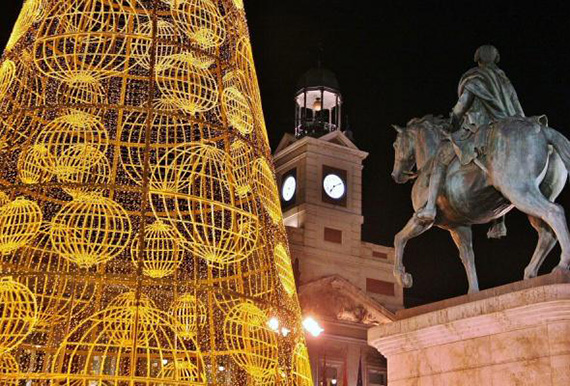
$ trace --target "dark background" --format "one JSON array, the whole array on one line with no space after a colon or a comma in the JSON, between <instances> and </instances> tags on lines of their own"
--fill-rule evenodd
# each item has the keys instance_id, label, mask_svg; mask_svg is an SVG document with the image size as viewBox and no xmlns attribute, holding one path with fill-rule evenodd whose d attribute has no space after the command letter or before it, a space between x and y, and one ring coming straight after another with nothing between
<instances>
[{"instance_id":1,"label":"dark background","mask_svg":"<svg viewBox=\"0 0 570 386\"><path fill-rule=\"evenodd\" d=\"M270 137L274 148L285 132L293 131L295 85L302 74L320 61L338 75L346 105L344 110L349 116L358 147L371 153L365 165L363 193L365 222L363 230L365 241L393 245L393 238L413 213L409 197L411 185L398 186L390 179L393 157L392 144L396 134L389 126L394 123L404 125L409 119L430 113L447 115L456 101L457 82L462 74L472 66L474 50L481 44L492 43L501 50L501 65L515 86L527 115L547 114L553 127L570 136L570 42L570 11L564 1L437 1L287 0L245 0L252 37L252 41ZM406 292L408 306L464 294L467 289L467 281L456 250L448 234L440 230L433 230L411 241L406 251L405 264L416 280L414 288ZM486 288L520 280L538 239L523 214L515 212L508 217L509 237L501 241L488 241L485 236L488 226L475 227L475 247L481 287ZM21 0L6 0L2 6L0 44L4 45L21 5ZM540 272L547 273L556 265L560 252L557 247ZM566 191L558 201L570 209L570 194Z\"/></svg>"}]
</instances>

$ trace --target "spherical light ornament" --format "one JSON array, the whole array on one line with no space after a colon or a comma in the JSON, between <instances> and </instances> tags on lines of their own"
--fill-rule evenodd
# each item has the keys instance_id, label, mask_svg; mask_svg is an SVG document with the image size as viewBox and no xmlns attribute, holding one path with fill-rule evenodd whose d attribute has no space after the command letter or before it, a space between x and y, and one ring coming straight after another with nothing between
<instances>
[{"instance_id":1,"label":"spherical light ornament","mask_svg":"<svg viewBox=\"0 0 570 386\"><path fill-rule=\"evenodd\" d=\"M144 274L150 277L159 279L173 275L180 264L183 256L182 245L183 241L175 228L159 220L145 228L144 235L144 243L141 249L141 237L135 237L131 249L131 258L133 263L137 266L141 263Z\"/></svg>"},{"instance_id":2,"label":"spherical light ornament","mask_svg":"<svg viewBox=\"0 0 570 386\"><path fill-rule=\"evenodd\" d=\"M0 315L0 355L1 355L17 347L32 331L37 321L37 304L34 294L25 286L15 281L10 277L4 277L0 279L0 304L2 304L2 312Z\"/></svg>"},{"instance_id":3,"label":"spherical light ornament","mask_svg":"<svg viewBox=\"0 0 570 386\"><path fill-rule=\"evenodd\" d=\"M248 135L252 133L254 128L254 119L249 101L245 95L235 87L230 87L225 89L224 90L222 96L223 106L229 123L243 135Z\"/></svg>"},{"instance_id":4,"label":"spherical light ornament","mask_svg":"<svg viewBox=\"0 0 570 386\"><path fill-rule=\"evenodd\" d=\"M1 207L9 203L11 200L8 194L2 191L0 191L0 207Z\"/></svg>"},{"instance_id":5,"label":"spherical light ornament","mask_svg":"<svg viewBox=\"0 0 570 386\"><path fill-rule=\"evenodd\" d=\"M241 197L247 197L252 191L252 166L251 164L254 157L252 147L242 140L237 139L230 145L230 156L233 162L232 171L236 187L236 193Z\"/></svg>"},{"instance_id":6,"label":"spherical light ornament","mask_svg":"<svg viewBox=\"0 0 570 386\"><path fill-rule=\"evenodd\" d=\"M5 354L0 354L0 386L18 386L19 380L15 378L11 379L10 376L15 376L20 372L18 363L16 361L13 356L7 353L3 353Z\"/></svg>"},{"instance_id":7,"label":"spherical light ornament","mask_svg":"<svg viewBox=\"0 0 570 386\"><path fill-rule=\"evenodd\" d=\"M81 268L88 268L111 260L118 256L127 248L131 235L131 223L128 215L120 205L112 200L96 194L85 194L64 205L52 220L51 240L54 247L63 257L76 264Z\"/></svg>"},{"instance_id":8,"label":"spherical light ornament","mask_svg":"<svg viewBox=\"0 0 570 386\"><path fill-rule=\"evenodd\" d=\"M157 75L157 84L162 96L176 103L177 107L190 114L194 114L206 112L216 107L219 98L218 85L216 79L210 70L197 66L195 57L188 54L178 54L168 57L163 65L167 68Z\"/></svg>"},{"instance_id":9,"label":"spherical light ornament","mask_svg":"<svg viewBox=\"0 0 570 386\"><path fill-rule=\"evenodd\" d=\"M133 52L132 54L139 65L147 70L151 70L151 48L155 45L155 63L154 68L157 72L165 70L171 62L163 60L177 52L176 42L178 38L178 33L174 25L165 20L159 19L156 24L156 33L155 31L156 40L154 44L152 40L146 39L135 40L132 48ZM144 36L153 36L153 22L150 20L147 22L140 24L137 30L137 34Z\"/></svg>"},{"instance_id":10,"label":"spherical light ornament","mask_svg":"<svg viewBox=\"0 0 570 386\"><path fill-rule=\"evenodd\" d=\"M63 184L62 189L73 197L77 197L83 194L91 192L98 193L104 192L105 188L96 186L103 186L110 182L110 174L111 166L106 156L94 146L81 144L69 146L58 159L56 168L58 181Z\"/></svg>"},{"instance_id":11,"label":"spherical light ornament","mask_svg":"<svg viewBox=\"0 0 570 386\"><path fill-rule=\"evenodd\" d=\"M34 48L37 68L46 76L66 82L75 82L78 73L95 80L99 80L118 75L129 70L136 62L129 60L128 54L134 35L127 30L131 26L137 26L151 19L140 2L128 0L111 3L101 0L71 0L56 3L49 9L38 30ZM145 38L150 41L151 37L138 34L136 37L139 41Z\"/></svg>"},{"instance_id":12,"label":"spherical light ornament","mask_svg":"<svg viewBox=\"0 0 570 386\"><path fill-rule=\"evenodd\" d=\"M0 68L0 99L3 99L13 84L16 73L16 67L13 61L6 59Z\"/></svg>"},{"instance_id":13,"label":"spherical light ornament","mask_svg":"<svg viewBox=\"0 0 570 386\"><path fill-rule=\"evenodd\" d=\"M23 5L22 9L12 31L12 33L6 45L6 51L11 51L17 43L29 30L35 22L39 21L44 14L45 8L42 0L26 0Z\"/></svg>"},{"instance_id":14,"label":"spherical light ornament","mask_svg":"<svg viewBox=\"0 0 570 386\"><path fill-rule=\"evenodd\" d=\"M188 385L198 385L197 380L203 379L199 369L196 365L190 362L184 361L177 361L175 362L169 362L161 371L158 376L158 378L162 379L164 383L158 383L157 381L157 386L165 386L170 384L169 380L173 380L183 382ZM201 382L198 384L202 384Z\"/></svg>"},{"instance_id":15,"label":"spherical light ornament","mask_svg":"<svg viewBox=\"0 0 570 386\"><path fill-rule=\"evenodd\" d=\"M143 185L143 174L145 162L146 142L146 135L148 128L151 139L148 150L150 155L148 161L151 170L157 166L159 161L175 146L184 144L190 141L190 134L192 130L192 122L171 112L169 106L168 101L160 100L154 104L154 108L161 111L154 111L152 126L148 127L148 113L144 111L132 111L125 118L122 131L123 147L121 154L121 161L123 168L132 181L138 185Z\"/></svg>"},{"instance_id":16,"label":"spherical light ornament","mask_svg":"<svg viewBox=\"0 0 570 386\"><path fill-rule=\"evenodd\" d=\"M100 110L99 106L105 104L106 100L105 90L99 81L88 73L84 72L79 72L74 75L70 73L68 81L60 83L56 93L56 99L58 104L67 106L70 109L93 114L97 114Z\"/></svg>"},{"instance_id":17,"label":"spherical light ornament","mask_svg":"<svg viewBox=\"0 0 570 386\"><path fill-rule=\"evenodd\" d=\"M275 372L278 365L278 347L276 334L268 326L268 317L264 312L252 303L247 302L239 305L232 309L227 316L224 322L223 331L227 348L232 358L236 363L239 366L251 376L258 379L265 379Z\"/></svg>"},{"instance_id":18,"label":"spherical light ornament","mask_svg":"<svg viewBox=\"0 0 570 386\"><path fill-rule=\"evenodd\" d=\"M5 205L0 208L0 254L9 254L30 243L39 232L43 217L42 212L38 204L33 201L20 197L15 200Z\"/></svg>"},{"instance_id":19,"label":"spherical light ornament","mask_svg":"<svg viewBox=\"0 0 570 386\"><path fill-rule=\"evenodd\" d=\"M106 153L108 146L108 133L106 129L99 118L85 112L75 110L67 114L55 119L47 125L45 129L41 131L35 140L35 145L44 145L52 155L58 159L73 146L77 146L76 149L80 149L79 145L90 146L98 150L102 153ZM88 162L74 164L75 170L88 171L92 165ZM65 167L59 171L59 161L53 171L57 175L62 174L64 175L70 171ZM88 161L84 158L79 158L79 160Z\"/></svg>"},{"instance_id":20,"label":"spherical light ornament","mask_svg":"<svg viewBox=\"0 0 570 386\"><path fill-rule=\"evenodd\" d=\"M56 161L55 157L48 151L47 147L42 144L36 144L28 147L23 150L19 157L17 166L19 179L25 184L40 184L48 182L53 178L53 171L55 167Z\"/></svg>"},{"instance_id":21,"label":"spherical light ornament","mask_svg":"<svg viewBox=\"0 0 570 386\"><path fill-rule=\"evenodd\" d=\"M314 385L312 377L311 365L310 363L309 354L306 345L300 342L295 348L293 355L292 364L292 369L293 381L296 386L312 386Z\"/></svg>"},{"instance_id":22,"label":"spherical light ornament","mask_svg":"<svg viewBox=\"0 0 570 386\"><path fill-rule=\"evenodd\" d=\"M195 342L181 340L175 333L175 322L168 314L153 308L140 306L123 308L119 307L108 308L87 318L65 337L54 357L51 372L65 375L65 385L88 385L92 383L118 385L127 382L149 385L167 384L173 386L206 386L206 379L204 362ZM164 368L171 362L178 363L190 363L186 367L193 370L186 372L182 378L180 372L169 373ZM94 373L93 368L101 369ZM131 369L136 369L134 374Z\"/></svg>"},{"instance_id":23,"label":"spherical light ornament","mask_svg":"<svg viewBox=\"0 0 570 386\"><path fill-rule=\"evenodd\" d=\"M192 294L183 294L176 299L171 309L171 313L176 321L177 323L177 334L184 339L195 338L200 328L204 327L207 321L207 310L203 303Z\"/></svg>"},{"instance_id":24,"label":"spherical light ornament","mask_svg":"<svg viewBox=\"0 0 570 386\"><path fill-rule=\"evenodd\" d=\"M290 255L284 245L280 243L275 248L274 255L275 263L280 281L283 287L287 293L291 296L296 293L296 287L294 273L292 268L291 259Z\"/></svg>"},{"instance_id":25,"label":"spherical light ornament","mask_svg":"<svg viewBox=\"0 0 570 386\"><path fill-rule=\"evenodd\" d=\"M282 214L280 204L279 193L271 166L264 158L259 158L254 162L253 173L253 178L256 189L260 199L268 214L272 221L277 225L282 219Z\"/></svg>"},{"instance_id":26,"label":"spherical light ornament","mask_svg":"<svg viewBox=\"0 0 570 386\"><path fill-rule=\"evenodd\" d=\"M44 222L34 242L22 249L21 253L12 257L10 263L17 269L25 269L27 275L23 275L17 278L18 282L30 289L35 295L38 308L38 319L36 329L46 330L53 324L63 323L69 317L79 315L87 309L95 294L95 286L85 282L79 277L74 277L75 272L69 262L58 254L51 245L50 234L50 224Z\"/></svg>"},{"instance_id":27,"label":"spherical light ornament","mask_svg":"<svg viewBox=\"0 0 570 386\"><path fill-rule=\"evenodd\" d=\"M221 46L225 40L226 36L226 32L222 16L219 9L213 1L209 0L168 0L171 4L173 17L178 27L188 35L190 39L197 43L202 48L211 48Z\"/></svg>"},{"instance_id":28,"label":"spherical light ornament","mask_svg":"<svg viewBox=\"0 0 570 386\"><path fill-rule=\"evenodd\" d=\"M129 291L117 296L111 300L107 306L107 308L127 308L134 307L157 308L153 300L143 293L138 293L138 301L137 298L137 293L133 291Z\"/></svg>"},{"instance_id":29,"label":"spherical light ornament","mask_svg":"<svg viewBox=\"0 0 570 386\"><path fill-rule=\"evenodd\" d=\"M211 266L220 267L240 261L250 256L255 249L259 235L259 220L255 214L235 205L231 179L228 168L229 162L228 154L211 144L205 143L195 143L172 149L154 169L151 178L151 204L156 215L167 207L167 219L170 224L178 229L183 237L188 241L185 245L193 254L205 260Z\"/></svg>"}]
</instances>

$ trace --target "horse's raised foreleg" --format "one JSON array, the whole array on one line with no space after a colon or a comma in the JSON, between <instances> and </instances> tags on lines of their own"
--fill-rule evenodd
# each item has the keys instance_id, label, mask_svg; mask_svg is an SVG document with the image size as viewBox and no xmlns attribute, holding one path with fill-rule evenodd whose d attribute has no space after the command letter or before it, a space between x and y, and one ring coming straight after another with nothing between
<instances>
[{"instance_id":1,"label":"horse's raised foreleg","mask_svg":"<svg viewBox=\"0 0 570 386\"><path fill-rule=\"evenodd\" d=\"M469 285L469 293L479 292L479 288L474 255L473 246L472 229L468 226L464 226L462 227L458 227L450 230L451 235L460 253L460 257L466 271Z\"/></svg>"},{"instance_id":2,"label":"horse's raised foreleg","mask_svg":"<svg viewBox=\"0 0 570 386\"><path fill-rule=\"evenodd\" d=\"M519 210L531 216L539 218L549 225L554 232L562 248L562 254L559 265L555 270L561 270L568 271L570 267L570 233L568 227L564 210L561 206L550 201L542 194L536 185L524 185L520 186L512 186L501 189L506 198L512 202Z\"/></svg>"},{"instance_id":3,"label":"horse's raised foreleg","mask_svg":"<svg viewBox=\"0 0 570 386\"><path fill-rule=\"evenodd\" d=\"M422 222L414 216L400 232L395 237L395 252L394 275L400 285L406 288L411 288L413 284L413 276L405 272L405 268L403 262L404 251L408 241L422 234L431 228L434 224L426 224Z\"/></svg>"},{"instance_id":4,"label":"horse's raised foreleg","mask_svg":"<svg viewBox=\"0 0 570 386\"><path fill-rule=\"evenodd\" d=\"M557 240L553 231L545 222L538 218L529 215L530 224L537 230L539 237L537 246L530 263L526 268L524 274L524 279L526 280L538 276L538 272L545 259L557 243Z\"/></svg>"}]
</instances>

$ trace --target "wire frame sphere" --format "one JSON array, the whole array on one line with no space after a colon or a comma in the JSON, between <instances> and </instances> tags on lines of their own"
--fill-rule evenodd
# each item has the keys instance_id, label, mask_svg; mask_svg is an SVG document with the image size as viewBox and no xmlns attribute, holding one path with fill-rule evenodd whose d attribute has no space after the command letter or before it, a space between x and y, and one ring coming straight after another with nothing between
<instances>
[{"instance_id":1,"label":"wire frame sphere","mask_svg":"<svg viewBox=\"0 0 570 386\"><path fill-rule=\"evenodd\" d=\"M17 199L5 205L0 208L0 254L9 254L30 243L39 232L43 217L42 211L36 202L19 197Z\"/></svg>"},{"instance_id":2,"label":"wire frame sphere","mask_svg":"<svg viewBox=\"0 0 570 386\"><path fill-rule=\"evenodd\" d=\"M121 160L123 168L132 181L141 186L143 182L143 174L145 162L145 153L147 149L146 138L147 129L151 130L149 133L151 138L148 150L149 154L148 160L151 170L158 165L158 162L175 146L184 144L190 141L190 134L192 131L192 124L185 118L164 111L168 109L168 105L166 101L160 100L153 106L158 110L153 114L152 123L149 129L147 120L149 117L147 111L134 111L128 114L124 120L122 132L124 145L121 154Z\"/></svg>"},{"instance_id":3,"label":"wire frame sphere","mask_svg":"<svg viewBox=\"0 0 570 386\"><path fill-rule=\"evenodd\" d=\"M254 118L248 98L236 87L232 86L224 89L222 96L223 105L229 124L237 130L243 135L248 135L252 133L254 129Z\"/></svg>"},{"instance_id":4,"label":"wire frame sphere","mask_svg":"<svg viewBox=\"0 0 570 386\"><path fill-rule=\"evenodd\" d=\"M146 70L150 70L152 66L151 59L152 57L151 52L153 45L155 46L155 62L154 67L155 71L162 71L169 67L170 62L163 60L173 55L177 52L177 48L174 42L178 41L178 33L176 27L171 23L165 20L159 19L156 24L156 29L155 33L156 39L154 43L152 40L146 39L135 40L132 47L133 55L137 63ZM152 36L153 32L153 22L150 20L139 25L137 31L137 35L148 36Z\"/></svg>"},{"instance_id":5,"label":"wire frame sphere","mask_svg":"<svg viewBox=\"0 0 570 386\"><path fill-rule=\"evenodd\" d=\"M233 162L232 170L235 186L236 193L241 197L247 197L252 191L252 161L254 157L252 147L241 139L236 139L230 146L230 156Z\"/></svg>"},{"instance_id":6,"label":"wire frame sphere","mask_svg":"<svg viewBox=\"0 0 570 386\"><path fill-rule=\"evenodd\" d=\"M41 144L36 144L28 147L24 148L19 157L17 166L19 180L25 184L42 184L51 181L54 175L53 172L56 162L56 158L50 153L45 145Z\"/></svg>"},{"instance_id":7,"label":"wire frame sphere","mask_svg":"<svg viewBox=\"0 0 570 386\"><path fill-rule=\"evenodd\" d=\"M235 363L255 379L265 379L274 374L278 365L278 349L276 333L268 327L268 317L262 310L255 305L249 302L245 302L240 304L232 309L226 317L224 323L223 330L225 342L231 356Z\"/></svg>"},{"instance_id":8,"label":"wire frame sphere","mask_svg":"<svg viewBox=\"0 0 570 386\"><path fill-rule=\"evenodd\" d=\"M82 268L87 268L110 261L120 255L128 246L131 236L131 224L129 216L119 204L108 198L95 194L85 194L79 196L72 201L64 205L52 220L51 240L54 247L61 256Z\"/></svg>"},{"instance_id":9,"label":"wire frame sphere","mask_svg":"<svg viewBox=\"0 0 570 386\"><path fill-rule=\"evenodd\" d=\"M263 158L259 158L254 162L253 171L253 178L257 193L263 205L272 221L277 225L282 219L282 215L279 196L279 192L277 187L272 169L268 161Z\"/></svg>"},{"instance_id":10,"label":"wire frame sphere","mask_svg":"<svg viewBox=\"0 0 570 386\"><path fill-rule=\"evenodd\" d=\"M6 45L6 51L11 51L22 37L28 32L34 23L39 21L44 14L45 11L44 0L25 0L21 11L12 31L12 33Z\"/></svg>"},{"instance_id":11,"label":"wire frame sphere","mask_svg":"<svg viewBox=\"0 0 570 386\"><path fill-rule=\"evenodd\" d=\"M172 305L171 312L177 323L177 334L184 339L190 339L195 338L200 328L204 327L207 321L207 310L203 303L192 294L183 294L176 299Z\"/></svg>"},{"instance_id":12,"label":"wire frame sphere","mask_svg":"<svg viewBox=\"0 0 570 386\"><path fill-rule=\"evenodd\" d=\"M59 84L56 94L56 100L59 105L68 107L71 110L76 110L96 114L99 108L96 106L103 105L106 101L106 96L104 88L99 81L95 79L87 73L76 73L73 77L70 73L70 80Z\"/></svg>"},{"instance_id":13,"label":"wire frame sphere","mask_svg":"<svg viewBox=\"0 0 570 386\"><path fill-rule=\"evenodd\" d=\"M278 276L283 287L287 294L291 296L296 293L296 287L294 273L292 267L291 258L289 253L285 245L280 243L275 247L274 256L275 263L277 270Z\"/></svg>"},{"instance_id":14,"label":"wire frame sphere","mask_svg":"<svg viewBox=\"0 0 570 386\"><path fill-rule=\"evenodd\" d=\"M135 307L156 308L155 302L142 292L137 294L135 291L130 291L121 294L115 297L111 300L107 306L107 308L126 308Z\"/></svg>"},{"instance_id":15,"label":"wire frame sphere","mask_svg":"<svg viewBox=\"0 0 570 386\"><path fill-rule=\"evenodd\" d=\"M206 385L206 381L197 383L197 380L202 379L199 368L194 363L184 361L169 362L161 371L157 378L164 379L163 383L158 383L157 386L166 386L169 384L168 380L172 380L182 382L187 385Z\"/></svg>"},{"instance_id":16,"label":"wire frame sphere","mask_svg":"<svg viewBox=\"0 0 570 386\"><path fill-rule=\"evenodd\" d=\"M46 76L67 82L77 82L77 75L92 80L99 80L126 72L135 64L129 60L128 52L135 36L132 29L149 20L149 15L138 1L125 0L110 2L103 0L72 0L55 2L39 25L34 48L37 68ZM136 35L137 41L144 39L151 40L151 36Z\"/></svg>"},{"instance_id":17,"label":"wire frame sphere","mask_svg":"<svg viewBox=\"0 0 570 386\"><path fill-rule=\"evenodd\" d=\"M106 153L108 146L108 134L107 130L99 118L85 112L75 110L50 122L39 134L35 140L35 144L45 146L52 155L58 160L72 146L89 145L103 153ZM91 159L81 158L79 159L85 162L75 165L75 170L87 170L91 168ZM58 174L62 173L64 174L70 172L65 167L59 171L60 165L56 162L54 173Z\"/></svg>"},{"instance_id":18,"label":"wire frame sphere","mask_svg":"<svg viewBox=\"0 0 570 386\"><path fill-rule=\"evenodd\" d=\"M131 249L131 258L134 265L142 265L143 274L153 278L161 279L173 275L181 263L183 256L183 252L182 245L183 241L177 231L173 226L166 224L159 219L152 224L145 227L143 239L145 239L141 249L141 238L137 236L134 240Z\"/></svg>"},{"instance_id":19,"label":"wire frame sphere","mask_svg":"<svg viewBox=\"0 0 570 386\"><path fill-rule=\"evenodd\" d=\"M192 54L185 53L169 56L164 60L162 65L166 68L157 75L157 80L158 88L163 97L174 103L178 108L189 114L194 114L206 112L217 106L219 98L218 84L214 75L209 69L201 67L197 62L196 57Z\"/></svg>"},{"instance_id":20,"label":"wire frame sphere","mask_svg":"<svg viewBox=\"0 0 570 386\"><path fill-rule=\"evenodd\" d=\"M162 212L166 212L167 221L179 230L181 235L187 240L186 246L196 256L205 260L210 266L221 267L246 259L255 251L259 237L259 219L251 212L235 205L234 196L228 166L230 162L226 152L209 143L194 143L172 149L154 169L151 178L151 204L157 217L164 216Z\"/></svg>"},{"instance_id":21,"label":"wire frame sphere","mask_svg":"<svg viewBox=\"0 0 570 386\"><path fill-rule=\"evenodd\" d=\"M206 49L221 46L225 40L226 36L226 32L222 16L219 9L213 1L209 0L167 0L166 2L170 4L172 8L172 14L177 26L192 40L198 44L201 48Z\"/></svg>"},{"instance_id":22,"label":"wire frame sphere","mask_svg":"<svg viewBox=\"0 0 570 386\"><path fill-rule=\"evenodd\" d=\"M11 200L8 194L2 191L0 191L0 207L1 207L9 203Z\"/></svg>"},{"instance_id":23,"label":"wire frame sphere","mask_svg":"<svg viewBox=\"0 0 570 386\"><path fill-rule=\"evenodd\" d=\"M293 384L296 386L312 386L314 385L313 381L309 355L307 347L304 343L299 343L295 348L293 353L292 364L292 368Z\"/></svg>"},{"instance_id":24,"label":"wire frame sphere","mask_svg":"<svg viewBox=\"0 0 570 386\"><path fill-rule=\"evenodd\" d=\"M152 386L160 384L177 385L205 385L204 361L194 341L182 341L175 333L175 321L167 314L154 308L138 306L140 307L114 307L103 310L86 319L65 337L53 360L52 373L65 375L54 379L52 383L58 385L88 386L93 384L121 386L125 384ZM168 363L190 363L194 370L181 377L179 372L169 372L164 369Z\"/></svg>"},{"instance_id":25,"label":"wire frame sphere","mask_svg":"<svg viewBox=\"0 0 570 386\"><path fill-rule=\"evenodd\" d=\"M35 295L25 286L15 281L10 277L4 277L0 279L0 312L0 355L2 355L18 346L32 331L37 321L37 305Z\"/></svg>"},{"instance_id":26,"label":"wire frame sphere","mask_svg":"<svg viewBox=\"0 0 570 386\"><path fill-rule=\"evenodd\" d=\"M60 323L73 316L80 315L89 305L95 294L95 287L73 276L76 272L68 261L63 258L56 252L51 244L50 235L50 223L44 223L34 242L23 248L20 254L14 256L11 260L12 265L25 270L26 274L17 278L18 282L24 285L34 293L38 309L38 318L36 329L47 329L50 325Z\"/></svg>"},{"instance_id":27,"label":"wire frame sphere","mask_svg":"<svg viewBox=\"0 0 570 386\"><path fill-rule=\"evenodd\" d=\"M10 376L17 376L20 371L19 366L17 362L12 355L5 353L0 355L0 386L18 386L19 382L16 377L10 379Z\"/></svg>"},{"instance_id":28,"label":"wire frame sphere","mask_svg":"<svg viewBox=\"0 0 570 386\"><path fill-rule=\"evenodd\" d=\"M110 177L111 167L109 161L103 152L92 146L83 144L69 146L58 159L56 171L58 181L63 185L62 189L71 196L75 198L79 196L90 192L101 193L105 190L104 185L110 182Z\"/></svg>"},{"instance_id":29,"label":"wire frame sphere","mask_svg":"<svg viewBox=\"0 0 570 386\"><path fill-rule=\"evenodd\" d=\"M0 99L4 98L12 85L16 74L16 67L13 61L9 60L5 60L0 68Z\"/></svg>"}]
</instances>

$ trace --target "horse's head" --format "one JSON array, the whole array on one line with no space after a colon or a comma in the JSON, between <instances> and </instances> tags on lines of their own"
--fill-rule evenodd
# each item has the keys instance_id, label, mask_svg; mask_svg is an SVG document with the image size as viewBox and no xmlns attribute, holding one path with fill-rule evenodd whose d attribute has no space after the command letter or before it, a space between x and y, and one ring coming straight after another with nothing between
<instances>
[{"instance_id":1,"label":"horse's head","mask_svg":"<svg viewBox=\"0 0 570 386\"><path fill-rule=\"evenodd\" d=\"M415 149L415 134L407 127L403 127L392 125L397 132L397 137L394 143L395 157L394 166L392 174L392 177L396 183L403 184L417 177L413 170L416 164Z\"/></svg>"}]
</instances>

